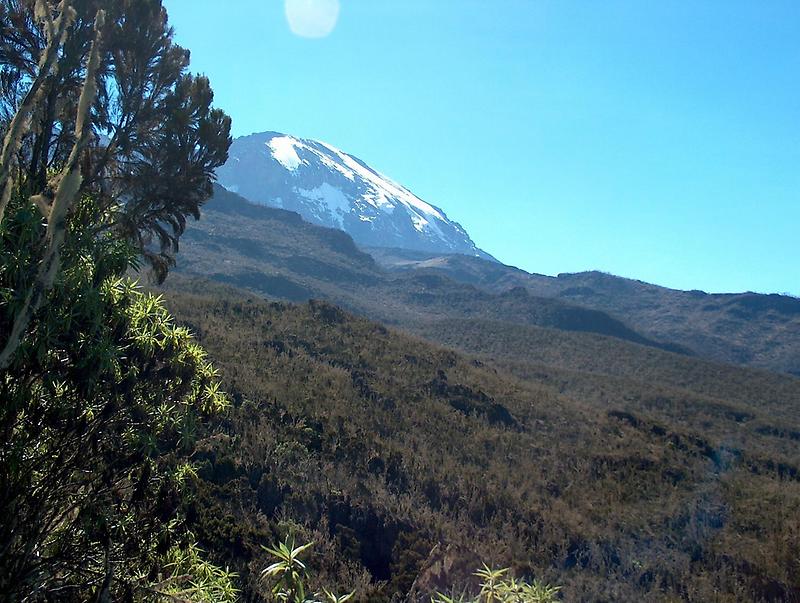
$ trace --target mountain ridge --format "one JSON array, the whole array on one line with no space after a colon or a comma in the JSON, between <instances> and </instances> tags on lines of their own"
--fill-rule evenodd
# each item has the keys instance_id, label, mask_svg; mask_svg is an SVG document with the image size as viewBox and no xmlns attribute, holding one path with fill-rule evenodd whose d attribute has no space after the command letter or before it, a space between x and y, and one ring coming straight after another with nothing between
<instances>
[{"instance_id":1,"label":"mountain ridge","mask_svg":"<svg viewBox=\"0 0 800 603\"><path fill-rule=\"evenodd\" d=\"M560 300L540 298L521 288L494 294L467 283L460 283L445 276L385 271L343 231L310 224L294 212L256 205L218 186L215 196L203 209L203 219L190 226L182 239L177 269L187 275L200 276L255 291L263 295L294 302L323 299L385 324L399 326L419 332L426 322L450 318L483 318L574 331L593 332L679 353L688 353L681 346L644 337L623 322L600 311L580 307Z\"/></svg>"},{"instance_id":2,"label":"mountain ridge","mask_svg":"<svg viewBox=\"0 0 800 603\"><path fill-rule=\"evenodd\" d=\"M638 332L652 339L677 342L700 355L718 360L800 375L800 299L779 294L737 293L708 293L696 290L684 291L596 271L565 273L553 276L531 273L498 263L488 263L464 256L427 254L396 249L370 248L369 253L385 268L393 271L445 275L459 282L467 283L490 292L501 293L520 287L536 296L567 301L572 304L601 311L623 321Z\"/></svg>"},{"instance_id":3,"label":"mountain ridge","mask_svg":"<svg viewBox=\"0 0 800 603\"><path fill-rule=\"evenodd\" d=\"M800 335L792 337L800 319L762 306L774 303L771 297L747 294L718 295L675 291L599 273L555 277L529 274L519 269L473 257L358 246L346 232L308 223L297 212L257 205L217 185L213 199L203 208L204 218L189 227L183 241L178 267L183 273L203 276L285 300L327 299L361 315L420 333L427 322L456 318L498 320L508 323L597 332L681 353L793 374L800 375ZM601 298L582 278L611 283L608 294ZM648 292L677 294L682 305L674 305L669 297L648 299ZM685 314L693 326L675 330ZM703 305L710 300L715 306L703 313ZM636 292L643 287L645 298Z\"/></svg>"}]
</instances>

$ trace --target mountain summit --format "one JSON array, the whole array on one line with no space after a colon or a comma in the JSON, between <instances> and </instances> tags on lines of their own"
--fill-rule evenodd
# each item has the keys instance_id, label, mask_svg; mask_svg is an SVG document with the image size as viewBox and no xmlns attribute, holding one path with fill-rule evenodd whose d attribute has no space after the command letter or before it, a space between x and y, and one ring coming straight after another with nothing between
<instances>
[{"instance_id":1,"label":"mountain summit","mask_svg":"<svg viewBox=\"0 0 800 603\"><path fill-rule=\"evenodd\" d=\"M228 162L216 172L221 185L255 203L296 211L309 222L343 230L361 245L470 255L494 260L491 256L478 248L460 225L448 218L442 210L422 200L407 189L368 166L362 161L326 143L273 132L266 132L238 138L231 145Z\"/></svg>"}]
</instances>

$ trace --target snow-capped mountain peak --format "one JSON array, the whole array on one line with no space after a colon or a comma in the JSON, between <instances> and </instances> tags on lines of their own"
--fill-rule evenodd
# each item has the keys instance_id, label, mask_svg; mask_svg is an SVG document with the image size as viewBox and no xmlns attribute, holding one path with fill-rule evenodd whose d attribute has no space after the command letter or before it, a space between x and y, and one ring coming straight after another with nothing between
<instances>
[{"instance_id":1,"label":"snow-capped mountain peak","mask_svg":"<svg viewBox=\"0 0 800 603\"><path fill-rule=\"evenodd\" d=\"M360 160L327 143L273 132L268 132L235 139L231 147L228 161L217 173L220 184L254 202L296 211L310 222L346 230L360 245L401 248L492 257L477 248L460 224L448 219L443 211L419 198L403 186L371 168Z\"/></svg>"}]
</instances>

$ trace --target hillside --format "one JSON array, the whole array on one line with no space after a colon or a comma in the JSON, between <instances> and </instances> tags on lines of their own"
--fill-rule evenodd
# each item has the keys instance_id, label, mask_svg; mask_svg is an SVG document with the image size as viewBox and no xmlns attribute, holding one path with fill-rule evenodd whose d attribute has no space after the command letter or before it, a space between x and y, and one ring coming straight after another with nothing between
<instances>
[{"instance_id":1,"label":"hillside","mask_svg":"<svg viewBox=\"0 0 800 603\"><path fill-rule=\"evenodd\" d=\"M553 277L530 273L498 263L457 255L442 256L396 249L370 248L370 252L383 267L394 271L439 275L495 293L500 293L521 287L536 296L562 300L576 305L601 311L624 322L641 334L654 340L674 342L703 357L800 375L800 299L784 295L766 295L751 293L727 294L710 294L700 291L679 291L598 272L563 274Z\"/></svg>"},{"instance_id":2,"label":"hillside","mask_svg":"<svg viewBox=\"0 0 800 603\"><path fill-rule=\"evenodd\" d=\"M296 306L263 301L248 293L172 276L167 290L169 307L194 330L218 367L236 405L221 434L210 439L197 460L203 480L188 513L201 544L242 573L251 592L263 588L252 574L266 561L258 546L275 538L289 521L319 543L312 563L327 583L360 588L362 599L385 600L393 593L405 593L435 546L446 555L451 571L424 581L442 586L465 579L478 560L513 566L519 572L564 586L564 600L795 601L800 595L800 452L800 380L688 358L608 337L531 328L518 335L473 323L440 326L485 355L481 360L415 339L317 301ZM488 361L493 342L478 339L490 331L512 348L496 366Z\"/></svg>"},{"instance_id":3,"label":"hillside","mask_svg":"<svg viewBox=\"0 0 800 603\"><path fill-rule=\"evenodd\" d=\"M435 274L392 273L383 269L342 231L311 225L292 212L254 205L218 186L215 195L203 208L203 219L191 225L182 239L177 269L184 274L204 277L252 290L266 296L291 301L303 301L314 298L329 300L354 312L387 324L410 327L421 322L451 318L478 318L610 335L639 343L681 351L678 346L646 338L605 313L556 300L537 297L520 288L497 294Z\"/></svg>"},{"instance_id":4,"label":"hillside","mask_svg":"<svg viewBox=\"0 0 800 603\"><path fill-rule=\"evenodd\" d=\"M2 603L800 603L800 296L676 290L596 271L547 276L504 265L470 236L535 268L590 257L668 282L676 273L768 290L797 280L796 225L800 223L796 76L800 8L680 3L405 2L318 0L195 2L172 0L0 0L0 595ZM267 120L341 141L404 175L410 189L360 158L321 140L261 130Z\"/></svg>"}]
</instances>

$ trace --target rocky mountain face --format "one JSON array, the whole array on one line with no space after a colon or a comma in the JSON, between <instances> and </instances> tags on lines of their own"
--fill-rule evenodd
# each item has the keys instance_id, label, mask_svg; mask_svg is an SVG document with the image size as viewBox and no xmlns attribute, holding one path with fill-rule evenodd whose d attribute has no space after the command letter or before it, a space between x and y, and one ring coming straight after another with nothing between
<instances>
[{"instance_id":1,"label":"rocky mountain face","mask_svg":"<svg viewBox=\"0 0 800 603\"><path fill-rule=\"evenodd\" d=\"M491 256L478 248L459 224L447 217L443 210L424 201L404 187L378 172L359 159L323 142L298 138L275 132L266 132L238 138L232 143L227 164L218 170L218 181L227 189L255 203L294 211L313 224L344 230L360 245L385 246L442 253L457 253L492 260Z\"/></svg>"}]
</instances>

